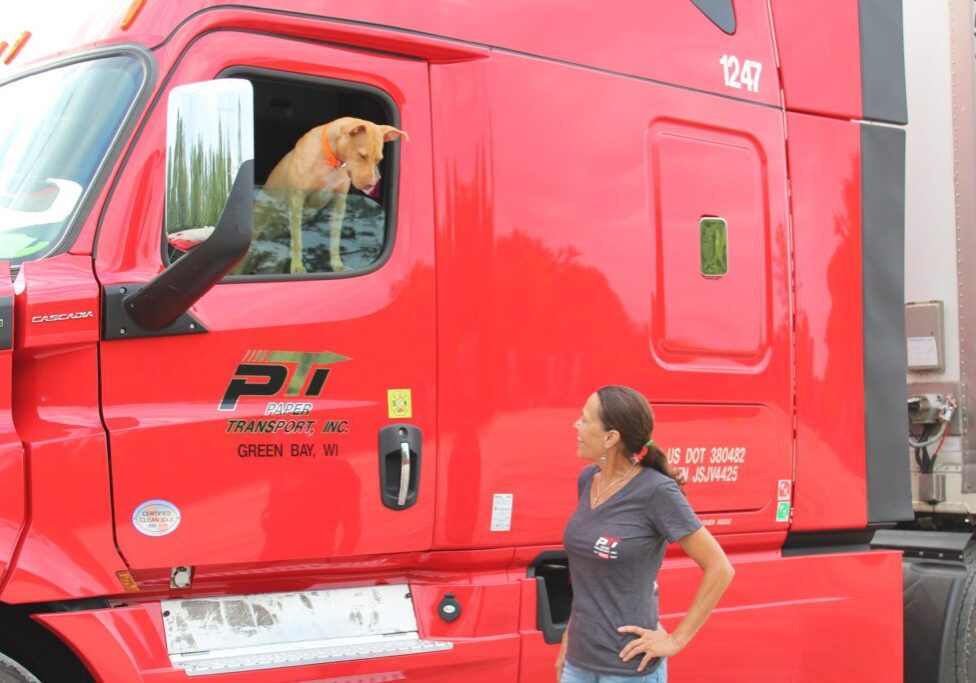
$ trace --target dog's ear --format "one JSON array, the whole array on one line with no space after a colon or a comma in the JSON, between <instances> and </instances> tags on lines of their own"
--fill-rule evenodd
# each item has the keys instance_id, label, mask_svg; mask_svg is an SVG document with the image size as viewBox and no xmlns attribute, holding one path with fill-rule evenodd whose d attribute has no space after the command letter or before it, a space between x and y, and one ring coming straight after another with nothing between
<instances>
[{"instance_id":1,"label":"dog's ear","mask_svg":"<svg viewBox=\"0 0 976 683\"><path fill-rule=\"evenodd\" d=\"M388 125L382 125L378 127L383 137L384 143L395 140L402 136L405 140L409 141L409 135L404 131L400 130Z\"/></svg>"},{"instance_id":2,"label":"dog's ear","mask_svg":"<svg viewBox=\"0 0 976 683\"><path fill-rule=\"evenodd\" d=\"M360 133L366 132L366 125L361 123L359 124L355 124L350 128L343 131L346 134L351 137Z\"/></svg>"}]
</instances>

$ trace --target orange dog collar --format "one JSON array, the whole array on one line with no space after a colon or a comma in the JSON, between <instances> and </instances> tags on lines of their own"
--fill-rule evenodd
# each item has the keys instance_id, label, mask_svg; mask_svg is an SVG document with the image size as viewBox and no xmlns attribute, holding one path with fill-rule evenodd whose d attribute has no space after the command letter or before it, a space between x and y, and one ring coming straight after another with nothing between
<instances>
[{"instance_id":1,"label":"orange dog collar","mask_svg":"<svg viewBox=\"0 0 976 683\"><path fill-rule=\"evenodd\" d=\"M344 164L335 154L330 147L327 136L328 126L323 127L322 140L322 148L325 159L325 163L331 166L338 168L344 166Z\"/></svg>"}]
</instances>

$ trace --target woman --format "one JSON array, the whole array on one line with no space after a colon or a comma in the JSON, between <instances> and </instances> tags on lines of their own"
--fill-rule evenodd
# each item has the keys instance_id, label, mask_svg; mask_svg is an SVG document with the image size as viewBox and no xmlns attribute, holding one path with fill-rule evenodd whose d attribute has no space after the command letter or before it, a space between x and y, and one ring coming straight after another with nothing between
<instances>
[{"instance_id":1,"label":"woman","mask_svg":"<svg viewBox=\"0 0 976 683\"><path fill-rule=\"evenodd\" d=\"M582 470L578 481L579 505L566 526L564 542L569 558L574 595L572 612L556 664L559 683L666 682L666 657L674 656L684 648L703 625L735 573L720 546L699 521L681 491L664 453L650 438L653 428L653 414L647 401L640 393L623 386L606 386L589 397L577 422L577 456L597 463ZM668 543L675 542L703 569L703 577L688 612L670 635L659 623L655 580Z\"/></svg>"}]
</instances>

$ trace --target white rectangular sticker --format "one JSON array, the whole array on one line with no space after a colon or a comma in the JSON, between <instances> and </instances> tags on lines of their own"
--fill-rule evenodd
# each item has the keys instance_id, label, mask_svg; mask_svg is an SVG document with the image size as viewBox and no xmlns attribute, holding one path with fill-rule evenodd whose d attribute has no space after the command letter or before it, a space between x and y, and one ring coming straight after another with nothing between
<instances>
[{"instance_id":1,"label":"white rectangular sticker","mask_svg":"<svg viewBox=\"0 0 976 683\"><path fill-rule=\"evenodd\" d=\"M791 501L792 484L791 480L779 480L777 488L777 501Z\"/></svg>"},{"instance_id":2,"label":"white rectangular sticker","mask_svg":"<svg viewBox=\"0 0 976 683\"><path fill-rule=\"evenodd\" d=\"M939 365L938 352L936 338L931 336L924 337L907 337L907 345L908 367L930 367Z\"/></svg>"},{"instance_id":3,"label":"white rectangular sticker","mask_svg":"<svg viewBox=\"0 0 976 683\"><path fill-rule=\"evenodd\" d=\"M513 494L509 493L503 494L494 494L493 498L491 522L490 531L509 531L511 528L511 523L513 504Z\"/></svg>"}]
</instances>

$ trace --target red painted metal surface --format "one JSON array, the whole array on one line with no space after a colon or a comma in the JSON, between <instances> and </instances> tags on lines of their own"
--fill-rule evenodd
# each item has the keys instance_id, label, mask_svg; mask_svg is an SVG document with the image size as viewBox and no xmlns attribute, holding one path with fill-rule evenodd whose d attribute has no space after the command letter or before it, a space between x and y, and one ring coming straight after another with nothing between
<instances>
[{"instance_id":1,"label":"red painted metal surface","mask_svg":"<svg viewBox=\"0 0 976 683\"><path fill-rule=\"evenodd\" d=\"M794 680L803 682L860 680L900 681L902 677L902 636L901 553L867 553L781 558L765 554L735 556L736 578L719 606L691 644L669 663L669 673L675 680L764 681ZM672 631L690 602L701 573L688 559L667 565L660 574L662 624Z\"/></svg>"},{"instance_id":2,"label":"red painted metal surface","mask_svg":"<svg viewBox=\"0 0 976 683\"><path fill-rule=\"evenodd\" d=\"M860 134L858 124L790 113L787 118L795 251L797 394L796 483L793 529L800 531L836 528L863 528L867 520L863 386L863 358L861 285L860 198Z\"/></svg>"},{"instance_id":3,"label":"red painted metal surface","mask_svg":"<svg viewBox=\"0 0 976 683\"><path fill-rule=\"evenodd\" d=\"M192 590L172 591L169 587L169 569L131 570L139 589L140 599L158 599L167 595L191 596L296 591L355 586L376 582L449 581L474 585L499 583L502 575L510 577L513 548L384 554L356 557L340 557L314 561L259 563L241 563L202 567L195 570ZM521 576L526 575L523 566Z\"/></svg>"},{"instance_id":4,"label":"red painted metal surface","mask_svg":"<svg viewBox=\"0 0 976 683\"><path fill-rule=\"evenodd\" d=\"M785 156L782 115L775 110L676 89L505 55L493 55L490 60L433 66L434 175L437 194L438 318L452 323L440 327L439 364L440 385L437 547L559 542L567 510L572 508L580 463L570 453L574 422L588 394L604 383L627 383L646 393L659 412L658 443L682 451L675 465L689 468L689 497L704 510L725 510L723 532L775 529L776 481L790 478L792 417L788 239L786 231ZM719 215L729 220L730 275L707 282L700 276L698 218ZM712 467L713 449L747 449L735 481L696 483L696 472ZM504 534L490 531L491 501L494 493L514 493L512 531ZM714 342L729 328L731 310L754 322L735 351L723 352ZM663 319L675 342L662 359L654 331ZM689 291L663 283L662 264L682 283L701 278ZM659 177L659 161L687 180L682 184ZM539 81L552 84L544 99L533 94ZM704 448L704 460L692 462L691 448ZM581 120L588 131L609 132L580 135ZM704 499L717 494L717 507Z\"/></svg>"},{"instance_id":5,"label":"red painted metal surface","mask_svg":"<svg viewBox=\"0 0 976 683\"><path fill-rule=\"evenodd\" d=\"M3 494L0 498L0 586L8 568L25 519L26 510L24 449L14 424L12 410L13 348L0 349L0 490ZM12 330L15 325L13 306L14 291L11 281L9 262L1 261L0 266L0 300L10 301L10 316L3 316L2 325L5 330Z\"/></svg>"},{"instance_id":6,"label":"red painted metal surface","mask_svg":"<svg viewBox=\"0 0 976 683\"><path fill-rule=\"evenodd\" d=\"M7 575L0 597L6 602L35 602L95 596L122 592L114 572L126 569L114 546L105 433L100 419L98 386L99 292L88 257L68 255L23 264L16 283L16 316L13 395L13 422L25 448L29 514L15 557L15 565ZM73 314L75 319L56 319L61 314Z\"/></svg>"},{"instance_id":7,"label":"red painted metal surface","mask_svg":"<svg viewBox=\"0 0 976 683\"><path fill-rule=\"evenodd\" d=\"M729 681L756 680L839 681L854 676L863 680L898 681L901 676L901 554L881 552L782 558L772 551L738 553L735 557L737 577L718 610L692 644L668 663L674 679ZM545 644L534 627L535 583L525 580L479 587L411 584L411 593L421 596L417 603L418 622L424 637L457 639L452 652L237 674L235 681L293 681L345 676L365 677L398 674L406 680L543 681L550 677L557 647ZM101 681L164 681L187 680L183 673L170 667L158 602L95 611L51 614L35 617L70 643ZM701 571L687 558L668 561L660 576L663 624L670 629L680 620L697 586ZM430 599L449 589L456 593L462 605L462 617L451 625L437 625ZM520 623L515 624L516 600L521 600Z\"/></svg>"},{"instance_id":8,"label":"red painted metal surface","mask_svg":"<svg viewBox=\"0 0 976 683\"><path fill-rule=\"evenodd\" d=\"M292 0L288 1L244 0L235 6L256 8L259 12L236 11L232 14L265 30L282 20L268 13L268 9L313 17L333 18L356 23L341 30L382 36L376 43L363 46L387 50L401 42L428 41L428 36L496 47L610 71L775 105L779 105L779 88L766 0L739 0L735 3L736 31L731 37L719 29L689 1L673 0L651 4L639 2L619 4L611 14L599 6L578 6L569 11L557 0L536 1L530 5L514 0L486 3L442 0L406 4L390 1L375 3L347 3L336 0ZM161 43L193 13L224 4L217 0L149 0L132 27L124 31L118 27L125 10L120 6L117 17L107 12L80 26L71 44L78 45L132 40L152 47ZM757 91L725 85L722 56L729 55L763 64ZM332 40L337 27L319 22L318 39ZM25 61L38 57L40 53L24 54Z\"/></svg>"},{"instance_id":9,"label":"red painted metal surface","mask_svg":"<svg viewBox=\"0 0 976 683\"><path fill-rule=\"evenodd\" d=\"M771 12L775 30L785 104L788 110L850 119L861 118L862 111L858 3L845 0L771 0Z\"/></svg>"}]
</instances>

